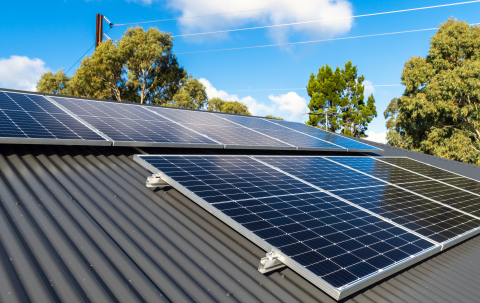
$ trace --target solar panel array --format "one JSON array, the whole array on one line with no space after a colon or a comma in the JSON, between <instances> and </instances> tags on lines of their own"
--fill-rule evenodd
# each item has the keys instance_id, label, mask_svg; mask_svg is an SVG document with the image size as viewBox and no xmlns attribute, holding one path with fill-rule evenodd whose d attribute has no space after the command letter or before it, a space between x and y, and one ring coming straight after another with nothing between
<instances>
[{"instance_id":1,"label":"solar panel array","mask_svg":"<svg viewBox=\"0 0 480 303\"><path fill-rule=\"evenodd\" d=\"M62 106L106 135L114 141L116 146L128 146L132 145L151 146L157 145L166 146L186 146L221 147L218 143L204 136L178 124L161 117L139 105L111 102L102 102L89 100L58 97L52 97L53 100L57 102Z\"/></svg>"},{"instance_id":2,"label":"solar panel array","mask_svg":"<svg viewBox=\"0 0 480 303\"><path fill-rule=\"evenodd\" d=\"M266 119L211 113L207 112L138 105L129 103L103 101L55 96L46 97L41 95L6 92L0 91L0 121L3 125L0 131L0 141L6 143L19 141L16 139L40 139L49 144L66 144L59 139L76 141L71 144L92 144L124 146L150 146L214 148L257 149L290 150L306 149L315 150L356 151L381 151L375 147L307 126L303 127L301 123L279 124Z\"/></svg>"},{"instance_id":3,"label":"solar panel array","mask_svg":"<svg viewBox=\"0 0 480 303\"><path fill-rule=\"evenodd\" d=\"M0 137L2 142L7 143L38 143L41 141L47 143L52 143L58 140L64 144L83 144L110 145L110 143L104 138L42 96L0 91Z\"/></svg>"},{"instance_id":4,"label":"solar panel array","mask_svg":"<svg viewBox=\"0 0 480 303\"><path fill-rule=\"evenodd\" d=\"M134 159L155 174L159 174L171 185L267 251L276 250L286 258L285 264L336 298L341 298L378 280L373 277L384 277L477 233L480 229L480 220L469 208L457 209L458 204L447 202L445 193L430 197L411 189L413 185L428 184L435 177L450 181L463 177L438 169L404 158L383 158L386 162L372 158L360 157L216 156L179 156L137 155ZM463 197L476 194L440 182ZM395 165L399 163L419 171L413 172ZM480 200L468 200L470 207Z\"/></svg>"}]
</instances>

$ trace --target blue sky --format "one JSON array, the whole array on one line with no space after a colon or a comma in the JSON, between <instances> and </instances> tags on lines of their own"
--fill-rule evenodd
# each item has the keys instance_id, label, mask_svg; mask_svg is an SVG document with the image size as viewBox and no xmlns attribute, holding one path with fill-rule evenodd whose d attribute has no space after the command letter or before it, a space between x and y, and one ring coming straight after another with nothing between
<instances>
[{"instance_id":1,"label":"blue sky","mask_svg":"<svg viewBox=\"0 0 480 303\"><path fill-rule=\"evenodd\" d=\"M139 24L145 28L154 26L173 35L334 18L453 3L458 1L409 0L405 1L315 0L266 0L262 1L244 0L165 0L109 1L103 0L81 1L60 1L7 1L2 4L0 30L2 42L0 49L0 87L16 89L33 90L40 75L47 70L69 69L94 42L95 26L95 15L100 12L116 24L268 8L264 10L232 14L145 24ZM404 63L412 56L425 56L428 51L430 38L436 31L426 31L412 33L286 46L178 55L179 61L194 77L201 79L207 87L209 95L245 102L256 115L274 114L290 120L305 121L308 117L301 115L305 110L309 100L305 87L312 72L316 74L319 67L326 64L335 67L351 60L368 81L370 91L374 93L379 116L373 120L368 129L375 133L371 139L383 138L386 129L383 112L391 99L402 95L403 86L380 86L385 85L398 85ZM347 18L331 21L270 29L261 29L221 34L174 38L174 52L179 53L346 37L433 28L452 17L472 23L479 23L480 2L469 4L361 18ZM107 33L113 39L119 39L128 26L117 26ZM78 64L68 73L72 76Z\"/></svg>"}]
</instances>

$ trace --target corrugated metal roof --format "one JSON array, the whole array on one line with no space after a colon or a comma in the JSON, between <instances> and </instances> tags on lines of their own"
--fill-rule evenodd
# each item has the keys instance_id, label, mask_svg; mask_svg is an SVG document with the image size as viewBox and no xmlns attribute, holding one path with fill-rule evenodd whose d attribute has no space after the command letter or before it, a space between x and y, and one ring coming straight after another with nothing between
<instances>
[{"instance_id":1,"label":"corrugated metal roof","mask_svg":"<svg viewBox=\"0 0 480 303\"><path fill-rule=\"evenodd\" d=\"M258 263L264 252L246 239L173 189L153 190L146 188L145 181L150 173L132 161L132 155L143 151L133 148L0 145L0 282L0 302L231 302L335 302L333 299L289 269L262 276L257 270ZM443 253L380 282L348 298L352 302L476 302L480 296L478 285L480 281L480 238L476 237ZM174 153L176 150L148 149L152 153Z\"/></svg>"}]
</instances>

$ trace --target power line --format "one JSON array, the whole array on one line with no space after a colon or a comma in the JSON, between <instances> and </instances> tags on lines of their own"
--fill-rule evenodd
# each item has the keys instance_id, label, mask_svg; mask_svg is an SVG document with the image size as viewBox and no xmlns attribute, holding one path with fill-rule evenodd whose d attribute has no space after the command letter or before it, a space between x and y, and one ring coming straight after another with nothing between
<instances>
[{"instance_id":1,"label":"power line","mask_svg":"<svg viewBox=\"0 0 480 303\"><path fill-rule=\"evenodd\" d=\"M318 2L318 0L314 1L307 1L302 3L298 3L290 5L279 6L267 8L255 9L246 10L229 12L204 15L195 16L187 17L182 17L167 19L156 20L150 21L145 21L128 23L120 24L115 24L112 26L119 26L130 25L148 23L171 21L183 19L188 19L206 17L222 15L231 14L242 13L256 11L267 10L281 8L295 6L302 5L308 3L314 2Z\"/></svg>"},{"instance_id":2,"label":"power line","mask_svg":"<svg viewBox=\"0 0 480 303\"><path fill-rule=\"evenodd\" d=\"M68 73L80 60L84 58L87 53L95 46L95 42L78 60L69 68L65 74L69 74ZM108 33L112 28L111 26L104 34ZM108 22L108 19L107 20ZM108 36L107 37L108 39Z\"/></svg>"},{"instance_id":3,"label":"power line","mask_svg":"<svg viewBox=\"0 0 480 303\"><path fill-rule=\"evenodd\" d=\"M236 92L241 92L260 91L270 91L289 90L306 90L305 86L304 88L286 88L268 89L261 89L237 90L227 90L225 91ZM372 85L370 86L377 87L386 87L401 86L401 84L390 84L388 85Z\"/></svg>"},{"instance_id":4,"label":"power line","mask_svg":"<svg viewBox=\"0 0 480 303\"><path fill-rule=\"evenodd\" d=\"M284 46L302 44L314 43L330 41L343 40L360 38L380 36L399 34L426 31L433 30L437 30L437 28L430 28L428 29L413 30L407 31L397 32L377 34L358 36L349 37L335 38L319 40L286 43L266 45L256 46L242 47L226 49L210 50L190 52L176 53L176 55L187 54L201 53L214 52L224 51L237 50L249 49L258 48L262 48L278 46Z\"/></svg>"},{"instance_id":5,"label":"power line","mask_svg":"<svg viewBox=\"0 0 480 303\"><path fill-rule=\"evenodd\" d=\"M226 30L207 32L175 35L171 37L182 37L200 35L223 33L239 31L253 30L258 29L279 27L297 25L315 23L329 21L346 19L373 16L388 14L421 10L444 7L460 5L480 2L480 0L457 3L441 5L425 7L408 9L385 12L375 13L361 15L340 17L336 18L323 19L310 21L299 22L283 24L271 25L255 27L245 28Z\"/></svg>"},{"instance_id":6,"label":"power line","mask_svg":"<svg viewBox=\"0 0 480 303\"><path fill-rule=\"evenodd\" d=\"M95 42L79 59L67 70L66 75L82 58L83 60L83 57L95 46Z\"/></svg>"}]
</instances>

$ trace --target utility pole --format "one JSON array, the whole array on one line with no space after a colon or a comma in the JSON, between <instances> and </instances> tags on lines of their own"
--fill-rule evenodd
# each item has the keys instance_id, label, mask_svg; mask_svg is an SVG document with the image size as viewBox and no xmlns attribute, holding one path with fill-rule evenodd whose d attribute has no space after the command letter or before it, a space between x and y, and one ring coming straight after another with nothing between
<instances>
[{"instance_id":1,"label":"utility pole","mask_svg":"<svg viewBox=\"0 0 480 303\"><path fill-rule=\"evenodd\" d=\"M95 50L102 41L103 33L103 15L99 14L97 14L96 17L96 27L95 46Z\"/></svg>"}]
</instances>

